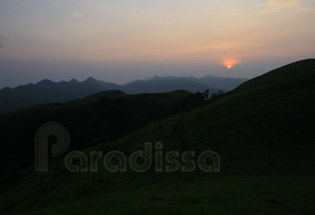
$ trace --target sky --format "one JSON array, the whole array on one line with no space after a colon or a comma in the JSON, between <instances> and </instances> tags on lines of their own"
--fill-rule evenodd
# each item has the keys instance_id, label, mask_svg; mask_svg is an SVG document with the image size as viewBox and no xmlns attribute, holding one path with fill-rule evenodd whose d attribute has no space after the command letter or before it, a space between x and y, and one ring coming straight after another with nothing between
<instances>
[{"instance_id":1,"label":"sky","mask_svg":"<svg viewBox=\"0 0 315 215\"><path fill-rule=\"evenodd\" d=\"M8 86L12 87L22 84L39 81L45 78L58 81L74 78L82 80L90 76L106 81L120 83L155 76L194 76L199 77L209 74L227 77L242 77L251 78L288 63L302 59L315 57L315 0L171 0L0 0L0 88Z\"/></svg>"}]
</instances>

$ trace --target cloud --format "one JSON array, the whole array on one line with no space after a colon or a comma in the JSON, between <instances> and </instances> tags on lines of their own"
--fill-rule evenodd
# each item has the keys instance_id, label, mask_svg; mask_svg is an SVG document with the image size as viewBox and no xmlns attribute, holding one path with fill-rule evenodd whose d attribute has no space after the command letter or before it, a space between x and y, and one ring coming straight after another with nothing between
<instances>
[{"instance_id":1,"label":"cloud","mask_svg":"<svg viewBox=\"0 0 315 215\"><path fill-rule=\"evenodd\" d=\"M315 11L315 8L309 8L301 7L297 9L296 12L302 12L300 13L307 12Z\"/></svg>"},{"instance_id":2,"label":"cloud","mask_svg":"<svg viewBox=\"0 0 315 215\"><path fill-rule=\"evenodd\" d=\"M258 11L258 14L270 14L279 12L285 9L290 9L294 11L295 12L305 12L314 11L315 9L315 8L305 8L302 3L301 0L268 0L267 2L259 6L263 7L263 9Z\"/></svg>"},{"instance_id":3,"label":"cloud","mask_svg":"<svg viewBox=\"0 0 315 215\"><path fill-rule=\"evenodd\" d=\"M72 13L71 16L74 18L81 19L79 18L84 18L85 16L85 15L81 13L75 12L76 13Z\"/></svg>"}]
</instances>

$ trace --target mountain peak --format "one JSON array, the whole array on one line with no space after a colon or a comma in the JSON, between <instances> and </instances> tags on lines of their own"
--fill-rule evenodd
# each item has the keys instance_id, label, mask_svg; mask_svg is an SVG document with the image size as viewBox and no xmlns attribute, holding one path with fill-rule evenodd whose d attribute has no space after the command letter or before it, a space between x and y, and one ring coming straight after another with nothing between
<instances>
[{"instance_id":1,"label":"mountain peak","mask_svg":"<svg viewBox=\"0 0 315 215\"><path fill-rule=\"evenodd\" d=\"M40 81L36 84L41 85L43 85L55 83L53 81L46 79L44 79Z\"/></svg>"},{"instance_id":2,"label":"mountain peak","mask_svg":"<svg viewBox=\"0 0 315 215\"><path fill-rule=\"evenodd\" d=\"M79 81L73 78L73 79L70 80L69 83L78 83Z\"/></svg>"},{"instance_id":3,"label":"mountain peak","mask_svg":"<svg viewBox=\"0 0 315 215\"><path fill-rule=\"evenodd\" d=\"M97 81L97 80L90 76L90 77L85 80L86 81L94 81L92 82L96 81Z\"/></svg>"}]
</instances>

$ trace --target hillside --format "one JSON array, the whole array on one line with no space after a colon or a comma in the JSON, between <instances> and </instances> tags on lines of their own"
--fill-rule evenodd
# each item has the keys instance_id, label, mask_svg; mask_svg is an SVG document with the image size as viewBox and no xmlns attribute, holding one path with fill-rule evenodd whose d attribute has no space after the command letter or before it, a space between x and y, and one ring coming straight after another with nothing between
<instances>
[{"instance_id":1,"label":"hillside","mask_svg":"<svg viewBox=\"0 0 315 215\"><path fill-rule=\"evenodd\" d=\"M315 136L314 127L315 113L315 59L294 63L272 71L245 83L234 90L214 100L209 104L188 112L179 114L152 124L142 129L133 132L122 138L87 149L84 153L94 150L105 153L114 150L120 150L127 155L136 150L143 149L145 142L163 142L163 152L174 150L181 152L192 150L199 154L205 150L212 150L219 154L221 159L221 172L206 173L198 170L191 172L158 173L152 169L142 174L131 171L124 173L111 173L105 170L100 159L98 173L71 173L65 169L63 159L52 162L47 173L35 173L32 168L20 174L20 180L1 190L1 210L3 214L101 214L229 214L314 214L315 208L313 202L315 198L315 172L314 168Z\"/></svg>"},{"instance_id":2,"label":"hillside","mask_svg":"<svg viewBox=\"0 0 315 215\"><path fill-rule=\"evenodd\" d=\"M170 116L202 106L205 102L202 94L193 94L186 91L175 91L167 93L146 94L128 95L120 91L104 91L81 99L75 100L65 103L52 103L39 105L0 115L0 140L2 149L0 152L0 166L3 172L6 172L8 167L12 164L17 165L20 169L34 164L34 136L38 128L43 124L47 122L58 122L66 126L69 131L74 144L70 145L72 149L82 149L93 146L119 138L137 129L142 128L151 123Z\"/></svg>"}]
</instances>

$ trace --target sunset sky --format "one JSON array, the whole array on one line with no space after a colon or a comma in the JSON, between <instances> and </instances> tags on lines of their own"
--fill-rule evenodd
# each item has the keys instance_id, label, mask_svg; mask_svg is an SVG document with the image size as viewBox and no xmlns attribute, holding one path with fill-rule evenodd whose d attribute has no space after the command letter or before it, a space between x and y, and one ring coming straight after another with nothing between
<instances>
[{"instance_id":1,"label":"sunset sky","mask_svg":"<svg viewBox=\"0 0 315 215\"><path fill-rule=\"evenodd\" d=\"M235 77L254 77L273 68L292 61L315 57L315 0L309 0L127 0L0 0L0 87L13 86L46 78L54 80L67 80L73 77L80 80L90 76L109 81L122 82L158 75L163 76L170 75L185 76L183 75L200 76L210 74Z\"/></svg>"}]
</instances>

